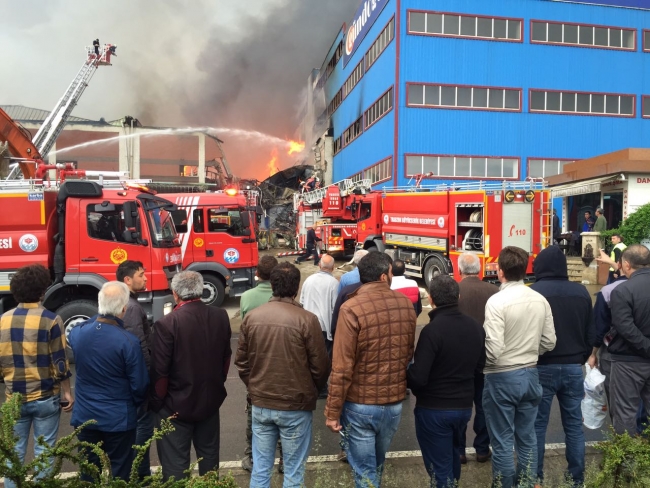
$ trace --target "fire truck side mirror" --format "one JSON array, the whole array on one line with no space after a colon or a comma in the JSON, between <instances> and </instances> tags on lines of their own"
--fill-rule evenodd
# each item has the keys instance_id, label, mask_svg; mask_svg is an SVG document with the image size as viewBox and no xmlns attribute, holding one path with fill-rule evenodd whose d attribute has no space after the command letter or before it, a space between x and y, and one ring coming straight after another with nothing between
<instances>
[{"instance_id":1,"label":"fire truck side mirror","mask_svg":"<svg viewBox=\"0 0 650 488\"><path fill-rule=\"evenodd\" d=\"M139 232L139 215L137 205L135 201L128 201L123 204L124 217L124 221L125 227L130 228L136 228Z\"/></svg>"},{"instance_id":2,"label":"fire truck side mirror","mask_svg":"<svg viewBox=\"0 0 650 488\"><path fill-rule=\"evenodd\" d=\"M245 211L241 212L240 213L241 223L243 228L246 229L250 228L250 224L251 224L250 220L250 216L249 212Z\"/></svg>"},{"instance_id":3,"label":"fire truck side mirror","mask_svg":"<svg viewBox=\"0 0 650 488\"><path fill-rule=\"evenodd\" d=\"M140 233L132 231L133 230L125 229L123 233L123 238L125 242L130 243L137 243L140 237Z\"/></svg>"},{"instance_id":4,"label":"fire truck side mirror","mask_svg":"<svg viewBox=\"0 0 650 488\"><path fill-rule=\"evenodd\" d=\"M183 234L187 232L188 228L187 218L188 218L186 209L178 209L180 210L171 211L171 216L177 233Z\"/></svg>"}]
</instances>

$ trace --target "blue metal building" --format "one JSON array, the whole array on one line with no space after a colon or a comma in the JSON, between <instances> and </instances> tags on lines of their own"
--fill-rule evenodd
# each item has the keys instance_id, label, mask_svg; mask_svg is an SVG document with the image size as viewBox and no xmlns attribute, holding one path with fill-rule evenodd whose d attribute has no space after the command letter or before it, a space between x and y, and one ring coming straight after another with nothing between
<instances>
[{"instance_id":1,"label":"blue metal building","mask_svg":"<svg viewBox=\"0 0 650 488\"><path fill-rule=\"evenodd\" d=\"M406 185L422 174L428 183L482 179L517 180L529 177L547 177L561 172L564 163L630 147L646 147L650 131L650 74L650 14L650 0L592 0L596 5L580 1L518 0L363 0L354 19L340 31L328 54L316 86L323 88L334 140L333 181L348 178L370 178L379 189L382 185Z\"/></svg>"}]
</instances>

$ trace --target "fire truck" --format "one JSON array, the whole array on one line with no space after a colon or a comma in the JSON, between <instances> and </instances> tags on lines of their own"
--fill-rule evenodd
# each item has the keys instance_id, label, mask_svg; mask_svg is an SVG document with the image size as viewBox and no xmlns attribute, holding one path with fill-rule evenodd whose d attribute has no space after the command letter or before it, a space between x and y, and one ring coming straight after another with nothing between
<instances>
[{"instance_id":1,"label":"fire truck","mask_svg":"<svg viewBox=\"0 0 650 488\"><path fill-rule=\"evenodd\" d=\"M209 305L216 306L221 305L226 295L225 291L228 286L228 296L234 297L255 286L255 271L259 259L256 235L256 220L257 206L252 195L233 189L211 193L181 193L164 195L180 208L186 210L188 217L187 228L180 236L182 265L184 269L200 272L204 280L203 302Z\"/></svg>"},{"instance_id":2,"label":"fire truck","mask_svg":"<svg viewBox=\"0 0 650 488\"><path fill-rule=\"evenodd\" d=\"M89 49L82 69L34 138L0 109L0 163L12 161L14 166L8 179L0 180L0 200L3 210L0 226L0 314L16 305L10 291L10 280L16 270L25 265L39 263L51 270L53 283L43 297L43 305L61 316L67 332L75 324L97 313L97 293L104 283L115 278L116 266L128 259L142 261L147 273L148 289L137 297L154 321L172 310L174 303L169 289L171 279L181 268L182 262L177 230L184 232L187 215L168 200L152 194L143 186L125 182L126 175L121 173L89 172L75 169L71 164L47 164L43 162L90 78L99 65L109 64L116 48L108 43L102 50ZM53 181L47 180L51 171L56 173ZM109 177L118 177L114 181L104 180ZM96 182L87 178L97 176Z\"/></svg>"},{"instance_id":3,"label":"fire truck","mask_svg":"<svg viewBox=\"0 0 650 488\"><path fill-rule=\"evenodd\" d=\"M332 211L345 214L357 223L357 247L373 251L385 252L406 262L406 275L424 279L427 286L434 277L441 274L449 274L459 278L457 261L462 252L474 252L481 260L483 280L497 281L497 256L504 246L517 246L531 254L527 274L532 277L532 263L536 255L550 243L552 215L551 199L543 181L503 182L483 182L425 187L419 186L371 190L369 183L345 180L325 188L319 193L296 195L296 202L304 201L322 209L323 216L330 216Z\"/></svg>"}]
</instances>

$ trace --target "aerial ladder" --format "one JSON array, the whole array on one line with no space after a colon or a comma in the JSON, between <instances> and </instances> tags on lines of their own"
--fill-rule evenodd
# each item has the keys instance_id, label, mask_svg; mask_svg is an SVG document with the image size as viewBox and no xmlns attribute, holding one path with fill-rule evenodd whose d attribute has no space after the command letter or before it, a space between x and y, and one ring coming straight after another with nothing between
<instances>
[{"instance_id":1,"label":"aerial ladder","mask_svg":"<svg viewBox=\"0 0 650 488\"><path fill-rule=\"evenodd\" d=\"M98 39L93 42L93 46L86 48L87 56L81 68L64 94L50 113L31 141L25 137L25 130L15 122L4 112L0 109L0 144L5 143L17 164L13 166L7 178L8 180L19 178L21 172L23 178L35 178L37 165L47 158L48 154L64 127L73 110L98 67L102 66L111 65L111 57L116 55L116 46L111 44L100 45Z\"/></svg>"}]
</instances>

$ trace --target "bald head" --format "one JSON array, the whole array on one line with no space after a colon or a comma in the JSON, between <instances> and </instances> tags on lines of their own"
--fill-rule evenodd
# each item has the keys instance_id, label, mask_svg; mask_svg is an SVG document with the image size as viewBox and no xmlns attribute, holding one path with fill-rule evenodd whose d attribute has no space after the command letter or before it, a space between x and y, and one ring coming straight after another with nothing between
<instances>
[{"instance_id":1,"label":"bald head","mask_svg":"<svg viewBox=\"0 0 650 488\"><path fill-rule=\"evenodd\" d=\"M331 255L327 254L323 254L321 257L319 264L320 269L323 271L330 273L333 271L335 262L334 258Z\"/></svg>"}]
</instances>

